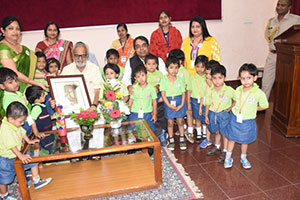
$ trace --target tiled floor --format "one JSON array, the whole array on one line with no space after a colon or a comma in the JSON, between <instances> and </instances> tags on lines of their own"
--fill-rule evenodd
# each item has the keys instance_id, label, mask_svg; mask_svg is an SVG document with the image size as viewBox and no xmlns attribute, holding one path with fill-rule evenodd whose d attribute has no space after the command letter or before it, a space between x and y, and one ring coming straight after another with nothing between
<instances>
[{"instance_id":1,"label":"tiled floor","mask_svg":"<svg viewBox=\"0 0 300 200\"><path fill-rule=\"evenodd\" d=\"M224 199L253 200L267 199L282 200L300 200L300 138L286 138L271 124L272 106L271 102L270 109L263 113L258 114L257 121L258 139L249 146L248 158L252 165L252 169L244 170L239 161L240 153L240 145L236 145L233 154L234 161L232 169L224 169L223 164L220 164L216 161L219 156L206 156L207 149L200 149L198 143L188 144L188 149L185 151L181 151L176 147L174 153L179 162L183 165L185 169L204 195L205 200L220 200Z\"/></svg>"}]
</instances>

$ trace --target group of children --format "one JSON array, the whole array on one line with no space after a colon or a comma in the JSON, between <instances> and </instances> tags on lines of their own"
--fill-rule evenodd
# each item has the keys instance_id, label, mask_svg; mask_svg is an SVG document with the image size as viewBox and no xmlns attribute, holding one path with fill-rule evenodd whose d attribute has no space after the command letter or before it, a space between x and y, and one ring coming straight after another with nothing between
<instances>
[{"instance_id":1,"label":"group of children","mask_svg":"<svg viewBox=\"0 0 300 200\"><path fill-rule=\"evenodd\" d=\"M268 102L266 97L255 82L258 74L257 68L252 64L244 64L239 71L239 75L242 85L235 90L225 84L226 68L214 60L208 61L207 57L203 55L198 56L195 61L196 74L189 74L182 64L184 60L184 53L179 49L172 50L166 60L167 75L163 75L158 69L158 58L150 53L145 59L145 64L135 67L133 71L135 79L133 86L127 89L122 80L124 69L117 65L120 56L116 50L109 49L106 56L108 62L101 71L104 80L110 84L118 84L123 94L123 102L127 104L130 110L127 120L145 119L158 137L162 145L171 150L175 150L174 132L173 128L175 119L179 132L179 146L181 150L187 149L184 136L189 142L194 143L194 123L196 130L196 142L200 143L200 148L212 147L207 151L207 155L221 154L217 161L224 164L224 168L231 168L233 161L231 157L235 142L241 143L241 162L244 168L251 168L251 164L247 159L247 145L256 140L256 112L268 108ZM11 183L15 174L12 161L17 157L24 163L24 170L31 168L35 188L39 188L49 183L52 178L40 180L36 163L27 164L30 159L30 155L25 155L20 152L22 139L31 144L39 140L28 140L28 135L32 131L40 140L41 148L50 153L55 151L53 134L46 137L40 131L51 130L52 126L51 118L54 112L55 102L40 87L34 86L28 87L25 93L26 97L19 92L17 74L8 68L0 68L0 89L4 90L3 106L6 111L6 116L2 121L0 136L0 187L1 199L7 196L7 184ZM59 75L60 63L54 58L47 59L42 52L36 53L38 59L36 75L38 81L45 82L46 75L55 76ZM216 137L212 146L212 133ZM7 170L7 162L11 168ZM223 150L220 149L223 140ZM25 129L28 134L23 134ZM186 127L185 118L187 122Z\"/></svg>"}]
</instances>

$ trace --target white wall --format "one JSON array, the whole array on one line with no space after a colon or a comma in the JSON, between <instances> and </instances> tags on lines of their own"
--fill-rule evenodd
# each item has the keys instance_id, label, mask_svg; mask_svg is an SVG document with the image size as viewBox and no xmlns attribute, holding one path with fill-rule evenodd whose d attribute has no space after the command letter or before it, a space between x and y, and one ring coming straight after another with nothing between
<instances>
[{"instance_id":1,"label":"white wall","mask_svg":"<svg viewBox=\"0 0 300 200\"><path fill-rule=\"evenodd\" d=\"M227 69L227 79L232 80L236 79L238 70L241 65L246 62L250 62L255 64L259 67L263 67L268 51L267 43L264 37L264 33L267 22L269 18L275 16L275 7L278 0L223 0L222 5L223 15L222 20L215 20L207 21L208 28L211 35L216 37L220 46L221 54L221 62ZM82 41L89 45L90 49L96 56L101 66L104 66L104 59L106 50L110 48L111 42L117 38L116 25L110 25L108 26L99 26L61 29L61 38L73 41L74 45L78 41ZM141 23L139 24L128 24L129 33L134 37L143 35L150 39L151 33L158 27L158 23ZM33 31L23 32L22 43L34 51L37 42L44 39L42 30L40 31ZM172 22L174 26L181 31L183 38L188 37L189 25L189 21L183 21L179 22Z\"/></svg>"}]
</instances>

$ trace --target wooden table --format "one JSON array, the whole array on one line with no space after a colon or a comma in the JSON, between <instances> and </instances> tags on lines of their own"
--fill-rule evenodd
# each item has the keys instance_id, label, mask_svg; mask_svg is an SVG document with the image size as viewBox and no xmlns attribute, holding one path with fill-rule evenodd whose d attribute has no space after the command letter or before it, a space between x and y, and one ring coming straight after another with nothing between
<instances>
[{"instance_id":1,"label":"wooden table","mask_svg":"<svg viewBox=\"0 0 300 200\"><path fill-rule=\"evenodd\" d=\"M111 146L111 142L109 143L110 126L108 124L100 125L96 125L93 129L105 129L106 139L104 148L82 150L75 152L58 153L45 156L32 157L31 162L39 162L63 160L100 154L123 152L130 150L143 149L137 153L106 157L98 161L89 160L80 162L47 166L40 167L40 174L41 178L53 177L53 181L48 185L36 191L32 185L28 190L22 163L19 159L16 159L14 164L22 198L23 200L34 199L88 199L113 195L137 191L159 187L162 182L161 157L161 152L160 143L149 126L146 121L136 120L122 123L122 131L128 131L129 126L135 130L135 134L138 140L136 143L116 146ZM148 147L154 147L154 163L151 159L147 152ZM25 153L30 150L29 146L25 145L22 151ZM68 134L73 131L79 130L79 128L68 129ZM51 131L46 134L57 134L56 131Z\"/></svg>"}]
</instances>

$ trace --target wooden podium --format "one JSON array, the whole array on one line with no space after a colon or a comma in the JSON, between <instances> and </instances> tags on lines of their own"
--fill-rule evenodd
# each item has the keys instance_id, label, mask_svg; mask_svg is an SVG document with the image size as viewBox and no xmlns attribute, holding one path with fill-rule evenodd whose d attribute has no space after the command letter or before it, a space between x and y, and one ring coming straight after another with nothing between
<instances>
[{"instance_id":1,"label":"wooden podium","mask_svg":"<svg viewBox=\"0 0 300 200\"><path fill-rule=\"evenodd\" d=\"M272 118L272 123L287 137L296 136L300 136L300 25L294 25L275 39L279 41L275 44L277 53L276 72L275 89L274 108Z\"/></svg>"}]
</instances>

